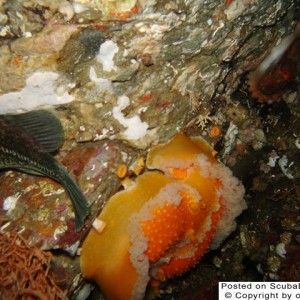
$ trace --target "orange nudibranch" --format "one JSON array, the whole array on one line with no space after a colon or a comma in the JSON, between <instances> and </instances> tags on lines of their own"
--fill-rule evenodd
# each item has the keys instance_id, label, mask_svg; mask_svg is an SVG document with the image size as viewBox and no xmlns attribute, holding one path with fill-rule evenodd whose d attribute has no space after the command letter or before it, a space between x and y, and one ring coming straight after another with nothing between
<instances>
[{"instance_id":1,"label":"orange nudibranch","mask_svg":"<svg viewBox=\"0 0 300 300\"><path fill-rule=\"evenodd\" d=\"M180 132L167 144L157 146L150 150L146 163L148 169L154 169L164 172L149 171L137 177L135 184L111 197L107 204L99 215L98 220L105 223L104 229L100 232L92 228L82 247L81 260L81 269L84 276L94 280L100 286L101 290L107 299L126 300L132 299L136 300L144 298L147 286L151 279L162 281L185 272L197 263L208 249L217 248L224 238L235 229L235 218L247 207L244 198L244 189L241 183L234 177L229 169L214 158L212 149L203 139L191 139Z\"/></svg>"}]
</instances>

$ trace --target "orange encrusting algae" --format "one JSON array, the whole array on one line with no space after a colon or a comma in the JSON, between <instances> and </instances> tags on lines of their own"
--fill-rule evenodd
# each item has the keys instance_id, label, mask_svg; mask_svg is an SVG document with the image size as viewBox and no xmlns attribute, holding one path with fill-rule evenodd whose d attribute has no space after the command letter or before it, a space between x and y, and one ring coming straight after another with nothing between
<instances>
[{"instance_id":1,"label":"orange encrusting algae","mask_svg":"<svg viewBox=\"0 0 300 300\"><path fill-rule=\"evenodd\" d=\"M100 234L93 228L83 244L81 258L81 267L83 275L96 281L107 299L125 300L134 299L143 299L149 282L162 281L185 272L199 261L212 244L216 246L235 228L234 218L246 207L243 197L244 191L242 186L226 167L219 163L214 157L213 150L203 139L190 139L183 134L179 133L167 144L158 146L150 150L147 159L146 164L149 169L158 169L165 174L154 171L146 172L137 177L135 184L116 194L110 199L98 218L107 225Z\"/></svg>"}]
</instances>

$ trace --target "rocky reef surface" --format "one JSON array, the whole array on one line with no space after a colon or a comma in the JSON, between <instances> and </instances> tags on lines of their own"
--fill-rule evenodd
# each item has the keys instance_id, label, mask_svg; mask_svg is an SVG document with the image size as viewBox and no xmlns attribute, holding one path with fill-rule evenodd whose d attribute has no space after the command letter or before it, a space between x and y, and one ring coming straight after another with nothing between
<instances>
[{"instance_id":1,"label":"rocky reef surface","mask_svg":"<svg viewBox=\"0 0 300 300\"><path fill-rule=\"evenodd\" d=\"M80 274L78 259L81 245L94 219L108 200L124 183L124 177L133 178L141 172L137 162L143 160L151 147L171 139L177 132L182 131L191 136L203 136L215 149L219 160L229 166L245 186L248 209L237 219L238 229L227 238L217 250L211 251L190 271L178 278L165 282L160 289L160 299L216 299L217 281L260 281L265 280L300 281L300 228L299 217L300 185L300 130L299 111L300 91L299 86L300 70L298 36L289 52L280 56L275 67L282 73L271 72L273 85L280 88L280 99L275 102L256 99L248 89L248 77L283 40L294 32L300 17L299 1L232 0L206 1L194 0L152 1L95 1L1 0L0 5L0 114L11 114L40 109L48 109L58 116L64 128L65 140L56 157L76 180L90 204L90 214L82 231L76 233L72 207L62 187L51 179L25 174L10 170L0 174L0 218L1 232L18 232L31 245L53 253L52 273L58 284L70 299L85 299L89 295L100 298L101 292L93 283L85 281Z\"/></svg>"}]
</instances>

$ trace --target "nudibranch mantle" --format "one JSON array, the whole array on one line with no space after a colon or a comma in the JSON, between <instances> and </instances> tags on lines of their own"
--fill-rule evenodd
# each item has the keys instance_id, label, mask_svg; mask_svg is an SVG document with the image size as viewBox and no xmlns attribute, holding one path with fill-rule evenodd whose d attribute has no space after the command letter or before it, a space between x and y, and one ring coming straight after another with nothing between
<instances>
[{"instance_id":1,"label":"nudibranch mantle","mask_svg":"<svg viewBox=\"0 0 300 300\"><path fill-rule=\"evenodd\" d=\"M195 265L208 249L217 248L224 238L235 229L235 218L247 207L244 198L244 189L241 183L234 177L229 169L214 158L213 149L204 141L200 139L190 139L180 132L167 144L157 146L150 150L146 163L148 169L156 169L138 176L135 184L126 189L115 194L109 201L97 218L107 225L100 233L92 229L83 244L81 258L81 267L83 275L96 281L107 299L143 299L148 283L152 280L162 281L182 273Z\"/></svg>"}]
</instances>

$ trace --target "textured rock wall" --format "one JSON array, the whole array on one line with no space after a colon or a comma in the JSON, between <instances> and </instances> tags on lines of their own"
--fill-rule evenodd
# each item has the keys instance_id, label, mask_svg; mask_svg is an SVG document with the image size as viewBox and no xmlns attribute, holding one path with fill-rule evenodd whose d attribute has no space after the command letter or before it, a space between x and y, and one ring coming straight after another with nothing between
<instances>
[{"instance_id":1,"label":"textured rock wall","mask_svg":"<svg viewBox=\"0 0 300 300\"><path fill-rule=\"evenodd\" d=\"M45 1L30 2L8 1L2 5L2 21L1 74L0 86L2 93L19 90L26 84L26 78L36 70L57 71L60 75L55 84L55 93L60 96L69 91L76 100L66 107L74 116L73 125L66 128L77 141L90 141L101 135L107 137L112 135L129 140L122 133L124 128L112 114L113 107L117 106L119 96L126 95L130 100L125 112L126 116L140 116L141 120L147 123L148 129L143 137L129 142L139 148L145 148L162 138L166 140L177 130L184 128L193 115L194 109L200 114L209 115L214 114L214 107L222 106L224 101L230 102L230 96L237 88L243 75L261 61L261 57L294 28L297 17L297 3L292 1L141 1L124 1L124 9L133 8L136 4L138 13L122 14L113 14L114 10L123 9L115 6L110 7L111 11L101 2L78 1L78 3ZM110 42L116 48L105 51L116 51L110 58L99 51L102 44L104 49ZM101 59L112 61L113 67L104 65ZM80 134L79 126L91 129ZM3 100L4 94L0 99L0 105ZM40 105L44 102L41 96ZM83 5L80 10L77 5ZM156 118L159 113L161 119Z\"/></svg>"},{"instance_id":2,"label":"textured rock wall","mask_svg":"<svg viewBox=\"0 0 300 300\"><path fill-rule=\"evenodd\" d=\"M49 179L35 177L10 171L0 175L0 218L2 228L8 231L21 231L30 242L44 249L60 248L74 254L93 220L111 194L119 188L121 180L117 175L120 166L124 164L128 167L130 177L137 159L144 156L151 145L168 140L178 131L183 130L193 135L204 135L218 149L220 158L231 167L247 154L266 146L274 146L280 158L284 157L280 151L286 151L288 145L299 148L299 85L293 85L287 90L279 107L274 108L258 104L247 91L247 73L258 66L264 58L286 36L293 32L299 17L299 1L234 0L204 1L196 0L152 1L92 1L2 0L0 10L0 114L17 113L42 108L50 109L61 119L65 132L65 143L56 156L76 179L91 205L91 214L82 233L76 233L72 222L73 214L69 201L60 186ZM65 288L73 291L77 284L68 285L79 271L72 267L77 262L66 260ZM248 171L247 166L260 154L256 153L237 166L236 171L243 179ZM270 166L265 163L260 166L264 173L271 177ZM289 119L290 128L285 134L277 124L285 124ZM292 172L298 175L298 166L292 165ZM283 170L289 174L290 170L283 162ZM277 153L272 153L269 158L276 157ZM283 143L284 136L290 139Z\"/></svg>"}]
</instances>

